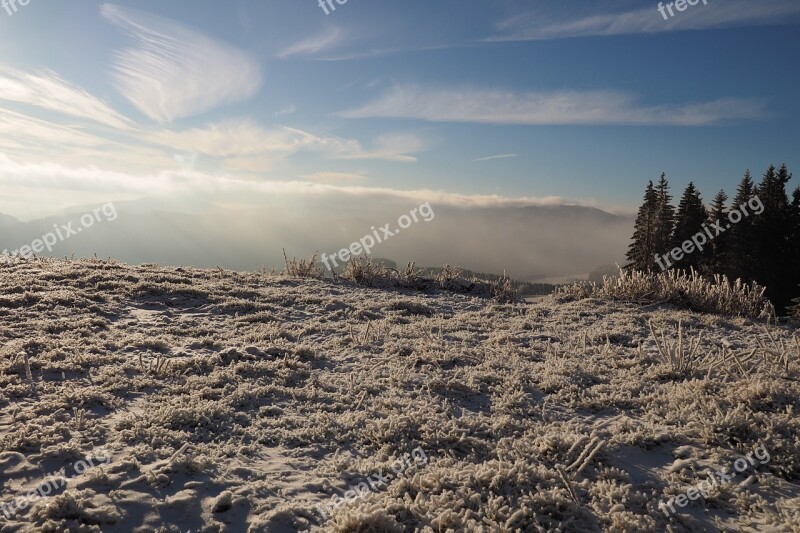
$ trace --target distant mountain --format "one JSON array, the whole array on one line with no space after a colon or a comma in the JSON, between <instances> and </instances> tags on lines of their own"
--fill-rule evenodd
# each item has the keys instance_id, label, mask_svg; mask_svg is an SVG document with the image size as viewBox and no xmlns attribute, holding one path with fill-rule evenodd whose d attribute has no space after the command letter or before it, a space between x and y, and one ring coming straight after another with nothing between
<instances>
[{"instance_id":1,"label":"distant mountain","mask_svg":"<svg viewBox=\"0 0 800 533\"><path fill-rule=\"evenodd\" d=\"M342 196L276 197L264 208L236 210L185 200L175 203L154 199L114 203L118 217L111 222L106 217L56 245L50 255L114 257L130 263L153 262L172 265L217 266L239 270L253 270L263 266L283 266L283 247L290 256L309 257L316 251L333 255L388 223L391 231L397 230L397 218L420 204L395 198ZM480 207L457 207L431 205L436 216L428 222L420 220L374 247L372 255L394 261L401 266L412 259L419 265L455 265L478 272L502 274L504 270L513 278L526 281L591 272L599 266L622 261L632 232L633 218L615 215L593 208L573 206ZM90 212L98 206L79 206L54 217L23 223L7 216L0 237L0 248L16 249L53 230L55 226L72 222L74 229L80 227L81 214Z\"/></svg>"},{"instance_id":2,"label":"distant mountain","mask_svg":"<svg viewBox=\"0 0 800 533\"><path fill-rule=\"evenodd\" d=\"M0 213L0 228L5 228L14 226L19 224L19 220L11 216Z\"/></svg>"},{"instance_id":3,"label":"distant mountain","mask_svg":"<svg viewBox=\"0 0 800 533\"><path fill-rule=\"evenodd\" d=\"M184 197L173 199L151 197L128 201L117 201L113 203L116 208L128 213L144 215L156 212L196 215L216 211L224 211L224 209L212 203L196 198ZM89 205L73 206L61 211L61 215L79 215L91 211L99 205L90 203Z\"/></svg>"}]
</instances>

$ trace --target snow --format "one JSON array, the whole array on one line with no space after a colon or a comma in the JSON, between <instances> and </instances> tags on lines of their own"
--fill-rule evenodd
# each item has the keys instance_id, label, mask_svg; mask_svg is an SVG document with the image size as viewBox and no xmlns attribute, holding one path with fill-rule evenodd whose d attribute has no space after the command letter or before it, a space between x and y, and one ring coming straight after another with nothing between
<instances>
[{"instance_id":1,"label":"snow","mask_svg":"<svg viewBox=\"0 0 800 533\"><path fill-rule=\"evenodd\" d=\"M674 531L797 531L800 527L800 357L794 354L788 369L759 354L744 361L744 373L734 366L679 374L662 361L647 322L671 336L680 319L687 339L702 334L699 352L710 358L723 343L746 355L768 339L762 323L747 319L698 314L664 305L644 307L597 299L564 302L551 297L535 302L504 304L460 294L362 288L350 283L155 265L129 266L111 261L43 259L0 266L0 503L6 503L102 448L110 452L110 462L70 476L67 485L8 518L0 513L0 531L362 531L665 531L670 523ZM750 483L732 483L666 517L657 504L700 482L706 469L727 467L762 443L771 461L758 466ZM391 471L392 462L420 446L428 462L410 466L381 489L343 505L326 521L317 508L374 474ZM791 341L794 325L767 325L775 340ZM32 388L22 354L28 355Z\"/></svg>"}]
</instances>

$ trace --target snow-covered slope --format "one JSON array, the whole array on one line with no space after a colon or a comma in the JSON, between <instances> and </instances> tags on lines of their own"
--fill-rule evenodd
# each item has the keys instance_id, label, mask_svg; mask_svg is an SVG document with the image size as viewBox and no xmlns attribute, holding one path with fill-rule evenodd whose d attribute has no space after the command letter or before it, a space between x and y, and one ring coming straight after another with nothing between
<instances>
[{"instance_id":1,"label":"snow-covered slope","mask_svg":"<svg viewBox=\"0 0 800 533\"><path fill-rule=\"evenodd\" d=\"M537 303L501 304L466 296L367 289L348 284L208 270L128 266L114 262L40 260L0 266L0 505L0 530L5 531L409 531L642 531L689 530L796 531L800 528L800 361L787 328L654 306L646 308L597 300L563 303L549 297ZM679 319L687 342L700 336L697 369L680 374L661 360L647 320L671 342ZM679 497L704 479L708 470L737 474L694 499ZM767 353L783 341L789 358L785 364ZM740 473L741 458L758 449ZM665 504L674 496L672 517Z\"/></svg>"}]
</instances>

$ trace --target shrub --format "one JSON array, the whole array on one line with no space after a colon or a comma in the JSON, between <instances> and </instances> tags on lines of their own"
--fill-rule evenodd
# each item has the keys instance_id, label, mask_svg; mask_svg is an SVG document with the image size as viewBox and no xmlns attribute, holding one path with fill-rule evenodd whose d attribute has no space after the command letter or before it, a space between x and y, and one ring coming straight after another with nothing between
<instances>
[{"instance_id":1,"label":"shrub","mask_svg":"<svg viewBox=\"0 0 800 533\"><path fill-rule=\"evenodd\" d=\"M713 280L702 277L693 268L689 274L684 271L671 271L655 273L646 273L638 271L625 271L621 269L617 279L604 276L602 284L579 282L557 288L556 297L566 301L592 297L646 304L651 303L671 303L679 307L700 312L769 320L775 318L775 309L771 302L764 296L765 288L755 283L747 284L739 280L732 284L725 276L715 275Z\"/></svg>"},{"instance_id":2,"label":"shrub","mask_svg":"<svg viewBox=\"0 0 800 533\"><path fill-rule=\"evenodd\" d=\"M433 279L423 277L416 269L414 262L410 262L402 272L372 262L368 259L362 260L350 260L339 277L353 282L359 285L375 288L395 288L410 289L420 291L429 291L438 289L443 291L467 294L478 297L494 299L500 303L509 303L517 300L517 293L508 278L502 278L494 282L487 282L476 278L466 279L460 269L446 265L442 271Z\"/></svg>"},{"instance_id":3,"label":"shrub","mask_svg":"<svg viewBox=\"0 0 800 533\"><path fill-rule=\"evenodd\" d=\"M789 308L789 312L790 312L792 316L800 318L800 298L797 298L792 301L795 305Z\"/></svg>"},{"instance_id":4,"label":"shrub","mask_svg":"<svg viewBox=\"0 0 800 533\"><path fill-rule=\"evenodd\" d=\"M519 298L518 291L514 288L511 279L504 277L491 283L490 286L492 297L494 299L500 303L510 303L515 301Z\"/></svg>"},{"instance_id":5,"label":"shrub","mask_svg":"<svg viewBox=\"0 0 800 533\"><path fill-rule=\"evenodd\" d=\"M343 279L351 281L359 285L375 288L386 288L402 286L399 282L399 276L395 275L395 270L387 268L381 264L373 263L370 259L360 260L354 260L348 262L339 277Z\"/></svg>"},{"instance_id":6,"label":"shrub","mask_svg":"<svg viewBox=\"0 0 800 533\"><path fill-rule=\"evenodd\" d=\"M288 260L284 249L285 266L282 275L300 278L318 278L323 276L323 271L316 266L317 252L309 260L292 258L292 260Z\"/></svg>"}]
</instances>

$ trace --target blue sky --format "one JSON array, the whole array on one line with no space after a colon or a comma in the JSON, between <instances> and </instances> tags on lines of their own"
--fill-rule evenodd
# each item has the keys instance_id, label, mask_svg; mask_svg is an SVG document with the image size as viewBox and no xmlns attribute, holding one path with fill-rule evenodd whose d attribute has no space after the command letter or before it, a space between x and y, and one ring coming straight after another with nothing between
<instances>
[{"instance_id":1,"label":"blue sky","mask_svg":"<svg viewBox=\"0 0 800 533\"><path fill-rule=\"evenodd\" d=\"M385 1L349 0L327 15L315 0L78 2L35 0L24 6L18 2L0 11L0 213L27 219L76 205L157 195L201 198L232 206L256 205L266 195L341 192L410 195L456 204L578 203L627 212L638 207L646 182L666 170L677 195L690 179L697 183L707 201L723 186L730 194L746 167L758 175L771 163L787 162L793 170L798 162L800 104L797 99L800 5L796 0L708 0L664 20L653 1Z\"/></svg>"}]
</instances>

